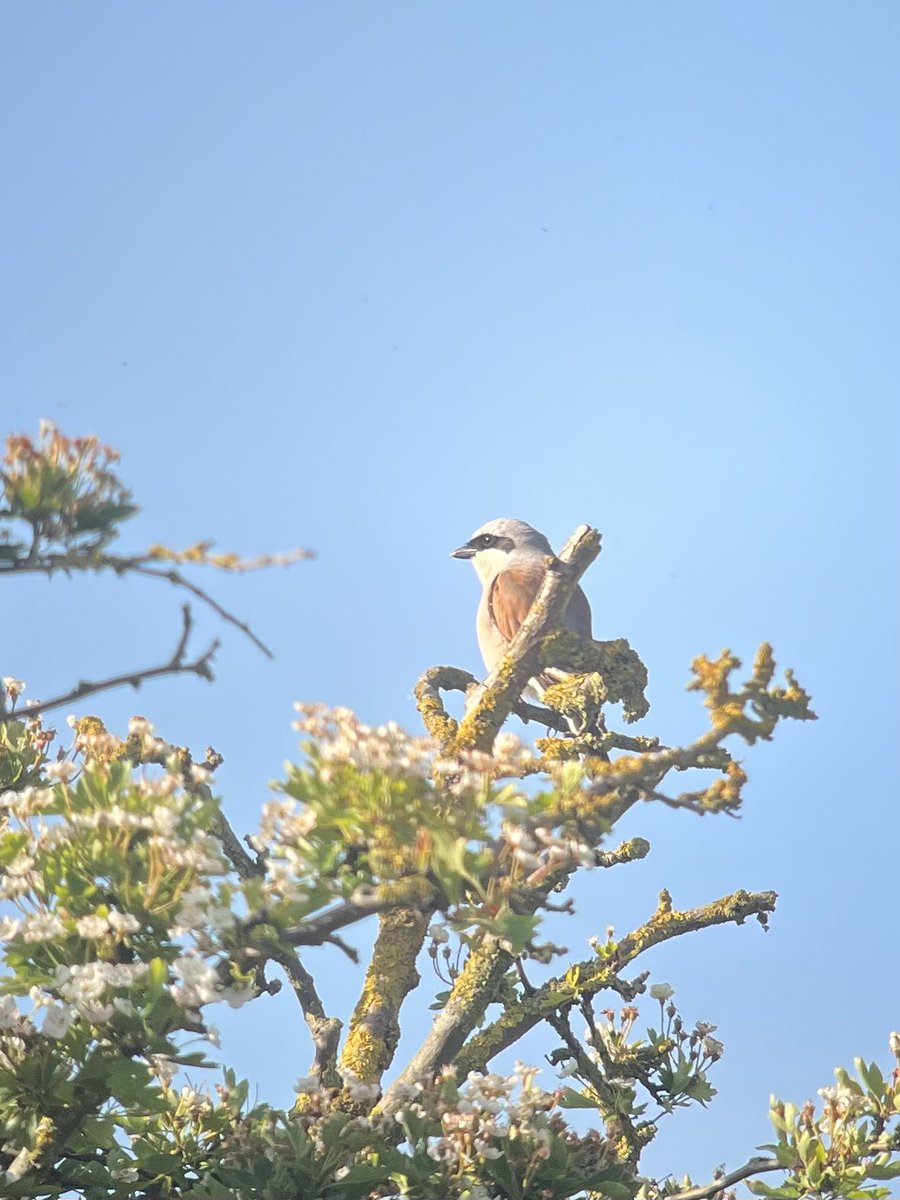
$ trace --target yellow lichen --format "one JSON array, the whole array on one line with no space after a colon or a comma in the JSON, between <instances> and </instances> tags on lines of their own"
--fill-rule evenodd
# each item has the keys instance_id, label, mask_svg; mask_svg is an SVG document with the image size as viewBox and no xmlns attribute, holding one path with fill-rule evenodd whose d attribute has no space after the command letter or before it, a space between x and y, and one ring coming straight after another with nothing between
<instances>
[{"instance_id":1,"label":"yellow lichen","mask_svg":"<svg viewBox=\"0 0 900 1200\"><path fill-rule=\"evenodd\" d=\"M404 998L420 981L414 963L423 942L430 913L408 908L397 908L384 911L380 917L380 928L361 994L351 1018L347 1040L341 1058L341 1069L364 1081L378 1080L392 1061L399 1037L398 1013Z\"/></svg>"}]
</instances>

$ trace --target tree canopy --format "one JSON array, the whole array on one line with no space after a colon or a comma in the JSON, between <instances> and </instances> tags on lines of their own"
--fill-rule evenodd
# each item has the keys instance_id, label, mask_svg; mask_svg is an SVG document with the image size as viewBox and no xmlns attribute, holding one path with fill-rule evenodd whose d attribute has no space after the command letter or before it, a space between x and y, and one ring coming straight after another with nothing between
<instances>
[{"instance_id":1,"label":"tree canopy","mask_svg":"<svg viewBox=\"0 0 900 1200\"><path fill-rule=\"evenodd\" d=\"M612 727L616 712L626 726L647 714L647 668L627 641L586 641L558 629L558 615L600 549L599 533L583 525L547 564L544 583L507 656L485 682L445 665L424 671L415 688L424 733L364 725L349 709L297 704L300 751L246 838L230 827L217 789L218 751L197 752L141 716L115 731L81 706L105 689L187 672L211 679L217 642L196 653L188 603L172 656L154 667L81 683L45 701L27 699L22 681L5 676L0 693L0 1101L2 1196L272 1200L410 1197L422 1200L561 1200L565 1197L706 1200L740 1186L771 1197L887 1197L900 1170L900 1034L890 1034L891 1067L857 1060L855 1077L841 1070L816 1107L772 1101L772 1144L710 1181L647 1177L640 1161L662 1122L713 1099L712 1069L724 1051L714 1026L680 1013L668 982L652 981L640 958L655 945L720 925L766 924L776 907L775 893L739 890L681 910L663 886L656 909L627 934L598 930L588 957L574 960L542 932L546 914L573 911L567 888L576 875L625 867L650 852L640 835L618 841L616 822L644 801L703 815L738 813L747 776L734 748L770 740L782 722L815 720L809 696L789 669L779 676L771 646L761 645L748 671L732 653L694 660L691 687L708 710L708 730L685 746ZM168 581L266 650L256 633L192 579L192 567L246 571L306 557L306 552L247 560L198 545L122 553L114 545L135 504L116 473L116 454L93 437L68 438L46 422L37 438L10 436L0 476L0 575L112 571ZM290 1112L251 1099L252 1085L218 1060L209 1006L251 1004L285 984L293 991L312 1060ZM374 916L379 932L347 1012L327 1012L315 985L317 948L335 945L356 962L353 927ZM539 1024L554 1031L549 1070L520 1062L507 1074L491 1068ZM415 1004L434 1008L434 1024L406 1062L395 1060L403 1012ZM545 710L520 699L526 680L551 664L576 676L548 691ZM513 713L547 728L531 745L503 728ZM447 692L466 693L466 714L456 720L444 702ZM220 1082L202 1088L195 1072L218 1066ZM533 983L529 964L551 965L550 978ZM51 723L75 708L68 731ZM562 735L568 716L581 732Z\"/></svg>"}]
</instances>

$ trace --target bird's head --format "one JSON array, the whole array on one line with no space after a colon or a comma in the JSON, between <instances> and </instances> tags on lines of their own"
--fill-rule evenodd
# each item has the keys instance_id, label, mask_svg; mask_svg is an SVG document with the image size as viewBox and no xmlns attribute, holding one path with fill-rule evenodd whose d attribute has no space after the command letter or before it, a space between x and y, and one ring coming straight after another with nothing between
<instances>
[{"instance_id":1,"label":"bird's head","mask_svg":"<svg viewBox=\"0 0 900 1200\"><path fill-rule=\"evenodd\" d=\"M516 560L532 556L544 556L552 554L552 549L546 537L525 522L511 518L499 518L488 522L475 532L466 543L452 552L451 557L463 559L471 559L480 579L485 582L493 578Z\"/></svg>"}]
</instances>

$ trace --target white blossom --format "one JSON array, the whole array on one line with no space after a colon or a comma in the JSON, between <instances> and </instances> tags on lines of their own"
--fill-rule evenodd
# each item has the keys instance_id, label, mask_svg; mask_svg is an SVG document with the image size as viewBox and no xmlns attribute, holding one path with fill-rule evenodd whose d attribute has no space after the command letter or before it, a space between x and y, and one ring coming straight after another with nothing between
<instances>
[{"instance_id":1,"label":"white blossom","mask_svg":"<svg viewBox=\"0 0 900 1200\"><path fill-rule=\"evenodd\" d=\"M0 918L0 940L4 941L12 939L18 935L22 926L22 919L4 916Z\"/></svg>"},{"instance_id":2,"label":"white blossom","mask_svg":"<svg viewBox=\"0 0 900 1200\"><path fill-rule=\"evenodd\" d=\"M18 1026L22 1018L22 1015L13 997L8 995L0 998L0 1030L12 1029Z\"/></svg>"},{"instance_id":3,"label":"white blossom","mask_svg":"<svg viewBox=\"0 0 900 1200\"><path fill-rule=\"evenodd\" d=\"M660 983L651 986L649 993L652 998L659 1001L664 1002L669 999L674 995L675 990L669 983Z\"/></svg>"},{"instance_id":4,"label":"white blossom","mask_svg":"<svg viewBox=\"0 0 900 1200\"><path fill-rule=\"evenodd\" d=\"M63 1037L68 1031L74 1019L74 1014L67 1006L52 1004L46 1007L41 1030L44 1036L55 1039Z\"/></svg>"},{"instance_id":5,"label":"white blossom","mask_svg":"<svg viewBox=\"0 0 900 1200\"><path fill-rule=\"evenodd\" d=\"M127 913L122 913L115 909L111 909L107 917L108 923L113 932L120 938L132 933L137 932L140 928L140 922L133 914Z\"/></svg>"},{"instance_id":6,"label":"white blossom","mask_svg":"<svg viewBox=\"0 0 900 1200\"><path fill-rule=\"evenodd\" d=\"M109 924L106 918L92 913L76 920L76 929L80 937L87 939L96 939L105 936L109 931Z\"/></svg>"},{"instance_id":7,"label":"white blossom","mask_svg":"<svg viewBox=\"0 0 900 1200\"><path fill-rule=\"evenodd\" d=\"M352 1102L365 1103L377 1100L380 1092L380 1085L376 1082L365 1083L348 1074L344 1076L347 1093Z\"/></svg>"},{"instance_id":8,"label":"white blossom","mask_svg":"<svg viewBox=\"0 0 900 1200\"><path fill-rule=\"evenodd\" d=\"M241 986L233 986L222 990L218 998L225 1000L230 1007L235 1009L241 1007L246 1003L254 999L259 994L256 988L252 983Z\"/></svg>"},{"instance_id":9,"label":"white blossom","mask_svg":"<svg viewBox=\"0 0 900 1200\"><path fill-rule=\"evenodd\" d=\"M2 686L8 697L13 703L25 689L25 685L23 681L14 678L10 676L2 677Z\"/></svg>"},{"instance_id":10,"label":"white blossom","mask_svg":"<svg viewBox=\"0 0 900 1200\"><path fill-rule=\"evenodd\" d=\"M220 987L218 975L214 967L204 960L197 957L182 956L176 959L173 964L174 972L181 977L182 985L172 985L171 992L177 1003L184 1007L195 1008L219 998Z\"/></svg>"},{"instance_id":11,"label":"white blossom","mask_svg":"<svg viewBox=\"0 0 900 1200\"><path fill-rule=\"evenodd\" d=\"M151 1055L149 1059L153 1072L164 1086L170 1084L177 1073L179 1068L177 1064L165 1055Z\"/></svg>"},{"instance_id":12,"label":"white blossom","mask_svg":"<svg viewBox=\"0 0 900 1200\"><path fill-rule=\"evenodd\" d=\"M214 905L209 908L207 912L207 920L210 928L219 933L226 932L234 928L236 922L236 918L231 909L223 905Z\"/></svg>"},{"instance_id":13,"label":"white blossom","mask_svg":"<svg viewBox=\"0 0 900 1200\"><path fill-rule=\"evenodd\" d=\"M65 934L65 926L61 919L54 913L48 912L38 912L24 919L21 926L20 935L22 940L27 943L35 943L51 940Z\"/></svg>"}]
</instances>

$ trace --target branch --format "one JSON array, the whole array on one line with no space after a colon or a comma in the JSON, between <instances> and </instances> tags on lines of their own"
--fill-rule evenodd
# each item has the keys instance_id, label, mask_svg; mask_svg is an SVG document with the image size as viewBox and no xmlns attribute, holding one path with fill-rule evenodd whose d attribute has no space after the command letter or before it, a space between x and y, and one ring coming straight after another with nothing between
<instances>
[{"instance_id":1,"label":"branch","mask_svg":"<svg viewBox=\"0 0 900 1200\"><path fill-rule=\"evenodd\" d=\"M495 997L502 978L513 962L513 957L489 938L470 953L454 985L446 1005L436 1016L431 1030L402 1073L387 1090L379 1106L381 1112L392 1113L400 1106L404 1085L417 1083L423 1079L432 1077L439 1067L456 1059L468 1035L482 1018L488 1005Z\"/></svg>"},{"instance_id":2,"label":"branch","mask_svg":"<svg viewBox=\"0 0 900 1200\"><path fill-rule=\"evenodd\" d=\"M433 909L437 894L432 885L419 877L407 877L390 884L384 884L373 890L357 889L348 900L283 932L282 939L292 945L320 945L333 939L336 931L371 915L395 908L413 908L430 913Z\"/></svg>"},{"instance_id":3,"label":"branch","mask_svg":"<svg viewBox=\"0 0 900 1200\"><path fill-rule=\"evenodd\" d=\"M362 991L351 1018L348 1036L341 1058L342 1069L361 1081L379 1080L391 1063L400 1037L399 1012L405 997L419 984L420 977L416 968L416 959L423 943L431 913L408 908L393 908L380 915L380 925Z\"/></svg>"},{"instance_id":4,"label":"branch","mask_svg":"<svg viewBox=\"0 0 900 1200\"><path fill-rule=\"evenodd\" d=\"M202 588L190 581L175 567L167 568L150 564L166 558L180 562L195 562L200 565L210 565L232 571L247 571L275 565L285 565L312 557L311 551L300 550L280 555L269 555L243 561L234 555L207 555L208 545L203 543L193 551L179 553L157 548L158 552L127 556L104 554L98 544L58 553L48 551L39 555L35 553L39 536L35 530L37 540L33 541L32 549L26 558L0 562L0 574L42 573L49 576L56 572L112 570L118 575L133 573L166 580L186 590L249 638L267 657L273 657L271 650L254 633L248 623L242 621L218 602Z\"/></svg>"},{"instance_id":5,"label":"branch","mask_svg":"<svg viewBox=\"0 0 900 1200\"><path fill-rule=\"evenodd\" d=\"M660 906L655 914L636 930L624 937L607 957L595 958L576 964L562 977L549 980L531 994L508 1006L503 1014L474 1037L463 1047L456 1060L461 1077L471 1070L482 1070L489 1060L515 1043L527 1032L563 1004L616 986L621 969L651 947L686 933L727 923L741 924L752 915L762 920L774 910L777 898L775 892L751 893L739 891L700 907L682 911L673 911L667 893L661 893Z\"/></svg>"},{"instance_id":6,"label":"branch","mask_svg":"<svg viewBox=\"0 0 900 1200\"><path fill-rule=\"evenodd\" d=\"M444 749L455 741L458 730L458 722L447 713L440 694L442 690L460 691L466 693L478 684L476 678L468 672L449 666L436 666L425 671L416 683L414 691L418 710L428 731Z\"/></svg>"},{"instance_id":7,"label":"branch","mask_svg":"<svg viewBox=\"0 0 900 1200\"><path fill-rule=\"evenodd\" d=\"M544 579L528 614L501 661L484 682L473 691L469 710L459 726L457 742L459 748L490 751L497 733L518 702L529 679L539 672L541 647L545 634L561 626L563 613L583 573L600 553L600 534L594 529L583 524L571 536L558 557L548 556Z\"/></svg>"},{"instance_id":8,"label":"branch","mask_svg":"<svg viewBox=\"0 0 900 1200\"><path fill-rule=\"evenodd\" d=\"M711 1200L727 1188L751 1176L761 1173L787 1169L777 1159L769 1157L754 1157L741 1167L724 1175L708 1184L698 1186L672 1194L667 1194L664 1200Z\"/></svg>"},{"instance_id":9,"label":"branch","mask_svg":"<svg viewBox=\"0 0 900 1200\"><path fill-rule=\"evenodd\" d=\"M190 606L186 604L182 606L182 631L176 648L169 660L158 666L107 678L99 681L82 681L69 691L44 702L33 702L6 715L11 719L27 719L41 713L70 704L87 696L128 684L137 690L144 681L169 675L194 674L209 681L214 680L210 664L220 644L215 638L203 653L195 659L186 661L185 654L193 622Z\"/></svg>"},{"instance_id":10,"label":"branch","mask_svg":"<svg viewBox=\"0 0 900 1200\"><path fill-rule=\"evenodd\" d=\"M136 573L152 577L166 579L174 585L183 588L198 598L227 622L231 624L243 633L269 658L273 658L273 653L254 633L248 623L243 622L197 585L188 580L175 568L167 569L151 567L134 563L129 568Z\"/></svg>"},{"instance_id":11,"label":"branch","mask_svg":"<svg viewBox=\"0 0 900 1200\"><path fill-rule=\"evenodd\" d=\"M288 946L267 939L256 942L251 936L252 948L281 966L300 1006L315 1047L315 1056L310 1073L330 1086L337 1086L340 1081L336 1071L337 1051L342 1025L339 1019L327 1015L316 988L314 977L303 965L298 955ZM225 853L239 877L245 879L257 878L265 873L264 862L248 854L222 811L216 810L211 832L221 843ZM186 757L182 772L185 787L197 792L208 785L194 783L190 773L190 756ZM213 769L222 763L222 757L210 748L207 751L207 764ZM264 960L255 965L262 967Z\"/></svg>"},{"instance_id":12,"label":"branch","mask_svg":"<svg viewBox=\"0 0 900 1200\"><path fill-rule=\"evenodd\" d=\"M458 722L448 714L441 698L441 691L456 691L467 693L478 686L478 680L469 672L450 666L436 666L425 671L418 680L414 692L419 713L430 734L445 748L455 740L458 732ZM558 712L518 699L512 710L524 723L535 722L549 729L558 729L565 724ZM608 734L606 738L619 739L623 742L621 748L638 748L638 744L652 739L634 739L619 735ZM609 743L618 747L621 741L617 740Z\"/></svg>"},{"instance_id":13,"label":"branch","mask_svg":"<svg viewBox=\"0 0 900 1200\"><path fill-rule=\"evenodd\" d=\"M314 978L291 949L275 945L265 945L265 952L269 958L280 964L299 1003L315 1047L315 1055L310 1074L331 1086L339 1086L340 1079L336 1071L338 1045L343 1024L338 1018L328 1017L317 991Z\"/></svg>"},{"instance_id":14,"label":"branch","mask_svg":"<svg viewBox=\"0 0 900 1200\"><path fill-rule=\"evenodd\" d=\"M596 850L595 855L595 865L606 868L624 863L641 860L649 854L650 844L645 838L636 837L623 842L616 850L608 851Z\"/></svg>"}]
</instances>

